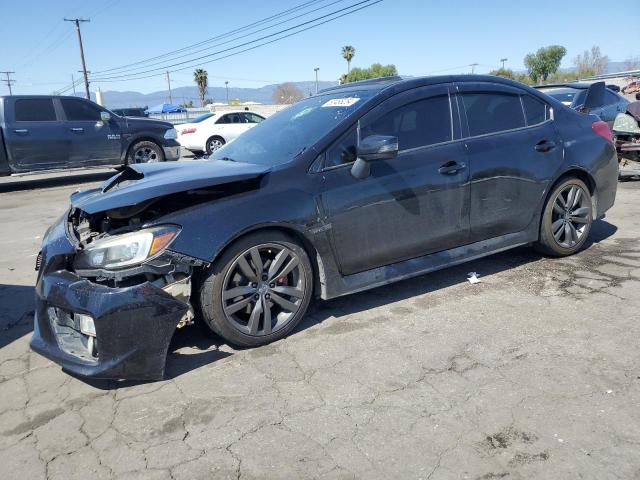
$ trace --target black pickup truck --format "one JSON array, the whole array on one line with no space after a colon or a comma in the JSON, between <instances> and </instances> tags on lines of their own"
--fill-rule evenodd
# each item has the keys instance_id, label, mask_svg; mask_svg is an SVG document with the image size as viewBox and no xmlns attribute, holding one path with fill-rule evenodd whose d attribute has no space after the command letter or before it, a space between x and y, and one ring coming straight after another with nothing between
<instances>
[{"instance_id":1,"label":"black pickup truck","mask_svg":"<svg viewBox=\"0 0 640 480\"><path fill-rule=\"evenodd\" d=\"M179 159L180 149L175 129L170 123L144 118L120 117L93 102L82 98L61 96L0 96L0 175L6 175L38 171L103 166L118 166L133 163L144 163Z\"/></svg>"}]
</instances>

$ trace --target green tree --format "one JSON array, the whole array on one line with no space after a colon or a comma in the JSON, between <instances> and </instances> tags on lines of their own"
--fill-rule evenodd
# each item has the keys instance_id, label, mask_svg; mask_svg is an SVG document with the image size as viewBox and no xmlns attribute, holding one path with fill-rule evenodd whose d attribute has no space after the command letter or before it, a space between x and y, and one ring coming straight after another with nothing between
<instances>
[{"instance_id":1,"label":"green tree","mask_svg":"<svg viewBox=\"0 0 640 480\"><path fill-rule=\"evenodd\" d=\"M501 68L500 69L494 70L489 72L489 75L503 77L503 78L507 78L512 80L516 80L516 75L511 69Z\"/></svg>"},{"instance_id":2,"label":"green tree","mask_svg":"<svg viewBox=\"0 0 640 480\"><path fill-rule=\"evenodd\" d=\"M197 85L201 106L204 107L205 103L205 97L207 92L208 82L208 74L206 70L202 69L196 69L194 72L194 80Z\"/></svg>"},{"instance_id":3,"label":"green tree","mask_svg":"<svg viewBox=\"0 0 640 480\"><path fill-rule=\"evenodd\" d=\"M532 80L536 83L540 81L546 81L550 74L555 73L558 69L562 59L566 54L566 49L558 45L553 45L541 48L535 53L527 54L524 59L524 63Z\"/></svg>"},{"instance_id":4,"label":"green tree","mask_svg":"<svg viewBox=\"0 0 640 480\"><path fill-rule=\"evenodd\" d=\"M348 45L342 47L342 54L343 58L347 61L347 75L349 74L350 70L350 63L352 59L355 55L356 49L352 46Z\"/></svg>"},{"instance_id":5,"label":"green tree","mask_svg":"<svg viewBox=\"0 0 640 480\"><path fill-rule=\"evenodd\" d=\"M581 78L597 75L604 74L610 59L606 56L602 56L599 46L593 46L590 50L586 50L574 58L574 64L576 67L578 75Z\"/></svg>"},{"instance_id":6,"label":"green tree","mask_svg":"<svg viewBox=\"0 0 640 480\"><path fill-rule=\"evenodd\" d=\"M397 70L394 64L383 65L376 63L367 68L355 68L351 70L342 83L346 83L369 79L392 76L397 75Z\"/></svg>"}]
</instances>

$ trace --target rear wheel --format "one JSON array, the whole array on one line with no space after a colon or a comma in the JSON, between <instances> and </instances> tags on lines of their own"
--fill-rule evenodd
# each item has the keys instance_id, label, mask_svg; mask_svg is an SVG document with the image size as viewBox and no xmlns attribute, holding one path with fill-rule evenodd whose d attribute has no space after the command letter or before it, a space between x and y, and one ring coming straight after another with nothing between
<instances>
[{"instance_id":1,"label":"rear wheel","mask_svg":"<svg viewBox=\"0 0 640 480\"><path fill-rule=\"evenodd\" d=\"M581 249L587 238L593 221L592 202L590 192L585 183L576 178L568 178L555 186L550 195L544 209L540 229L540 238L536 245L537 249L546 254L554 256L566 256L575 253Z\"/></svg>"},{"instance_id":2,"label":"rear wheel","mask_svg":"<svg viewBox=\"0 0 640 480\"><path fill-rule=\"evenodd\" d=\"M210 138L209 138L206 143L206 154L210 154L225 145L225 141L222 137L218 136L214 136Z\"/></svg>"},{"instance_id":3,"label":"rear wheel","mask_svg":"<svg viewBox=\"0 0 640 480\"><path fill-rule=\"evenodd\" d=\"M291 237L276 231L266 231L249 235L232 245L211 268L202 284L199 297L202 316L206 324L215 332L232 344L240 346L257 346L266 344L284 337L293 330L306 313L313 291L313 277L311 264L305 250Z\"/></svg>"}]
</instances>

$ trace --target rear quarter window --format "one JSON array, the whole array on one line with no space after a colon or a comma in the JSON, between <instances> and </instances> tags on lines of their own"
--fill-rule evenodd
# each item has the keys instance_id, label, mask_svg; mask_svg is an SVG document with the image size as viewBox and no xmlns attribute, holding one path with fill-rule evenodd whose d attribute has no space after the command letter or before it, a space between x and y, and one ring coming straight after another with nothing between
<instances>
[{"instance_id":1,"label":"rear quarter window","mask_svg":"<svg viewBox=\"0 0 640 480\"><path fill-rule=\"evenodd\" d=\"M48 98L33 98L31 99L17 99L15 102L15 117L16 121L24 121L39 122L56 121L56 115L52 99Z\"/></svg>"},{"instance_id":2,"label":"rear quarter window","mask_svg":"<svg viewBox=\"0 0 640 480\"><path fill-rule=\"evenodd\" d=\"M544 122L550 118L549 106L545 103L529 95L523 95L522 100L525 113L526 124L529 126L539 124Z\"/></svg>"}]
</instances>

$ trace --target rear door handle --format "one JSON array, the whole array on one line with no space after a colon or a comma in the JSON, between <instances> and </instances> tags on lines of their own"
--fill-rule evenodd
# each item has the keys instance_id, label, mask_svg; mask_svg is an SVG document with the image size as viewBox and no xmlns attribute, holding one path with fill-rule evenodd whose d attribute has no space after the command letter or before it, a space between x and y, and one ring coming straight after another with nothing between
<instances>
[{"instance_id":1,"label":"rear door handle","mask_svg":"<svg viewBox=\"0 0 640 480\"><path fill-rule=\"evenodd\" d=\"M74 127L76 128L70 128L71 131L76 133L80 133L84 132L84 129L79 127Z\"/></svg>"},{"instance_id":2,"label":"rear door handle","mask_svg":"<svg viewBox=\"0 0 640 480\"><path fill-rule=\"evenodd\" d=\"M441 174L448 175L452 175L466 168L466 165L463 163L458 163L454 161L449 161L442 165L437 171Z\"/></svg>"},{"instance_id":3,"label":"rear door handle","mask_svg":"<svg viewBox=\"0 0 640 480\"><path fill-rule=\"evenodd\" d=\"M536 151L541 152L548 152L556 148L556 146L555 142L546 140L541 140L541 141L537 143L534 147Z\"/></svg>"},{"instance_id":4,"label":"rear door handle","mask_svg":"<svg viewBox=\"0 0 640 480\"><path fill-rule=\"evenodd\" d=\"M29 132L28 129L15 129L14 131L15 133L23 135L28 133Z\"/></svg>"}]
</instances>

